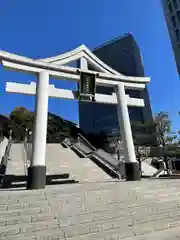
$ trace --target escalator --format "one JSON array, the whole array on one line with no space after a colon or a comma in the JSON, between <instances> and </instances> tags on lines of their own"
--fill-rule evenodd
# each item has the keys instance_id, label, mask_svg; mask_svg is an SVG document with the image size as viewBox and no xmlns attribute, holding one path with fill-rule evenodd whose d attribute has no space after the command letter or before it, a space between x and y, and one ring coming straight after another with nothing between
<instances>
[{"instance_id":1,"label":"escalator","mask_svg":"<svg viewBox=\"0 0 180 240\"><path fill-rule=\"evenodd\" d=\"M97 149L81 134L78 135L78 140L73 144L69 144L69 146L78 156L83 158L87 158L91 159L94 163L109 175L113 178L115 178L120 179L125 178L125 168L124 163L122 163L117 159L113 157L113 156L101 149Z\"/></svg>"}]
</instances>

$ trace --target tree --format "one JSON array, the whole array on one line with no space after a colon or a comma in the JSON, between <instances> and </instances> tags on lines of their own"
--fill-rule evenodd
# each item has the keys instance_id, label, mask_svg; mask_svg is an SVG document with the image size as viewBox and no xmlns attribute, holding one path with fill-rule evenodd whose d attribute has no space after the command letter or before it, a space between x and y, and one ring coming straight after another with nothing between
<instances>
[{"instance_id":1,"label":"tree","mask_svg":"<svg viewBox=\"0 0 180 240\"><path fill-rule=\"evenodd\" d=\"M23 140L25 137L26 133L26 129L32 131L33 127L34 112L30 112L30 111L23 107L18 107L14 109L10 115L9 122L9 128L12 129L13 135L14 138L19 140Z\"/></svg>"},{"instance_id":2,"label":"tree","mask_svg":"<svg viewBox=\"0 0 180 240\"><path fill-rule=\"evenodd\" d=\"M168 143L172 143L173 140L176 139L176 134L172 132L171 131L171 120L169 118L169 114L166 112L160 112L155 115L156 133L157 139L160 146L165 147Z\"/></svg>"},{"instance_id":3,"label":"tree","mask_svg":"<svg viewBox=\"0 0 180 240\"><path fill-rule=\"evenodd\" d=\"M162 152L161 154L164 161L166 165L167 170L168 168L168 156L167 147L168 145L172 145L173 141L177 138L177 135L175 133L171 132L171 121L167 112L160 112L155 115L156 130L156 134L159 145L162 147Z\"/></svg>"},{"instance_id":4,"label":"tree","mask_svg":"<svg viewBox=\"0 0 180 240\"><path fill-rule=\"evenodd\" d=\"M133 122L131 123L132 133L135 147L136 146L157 146L156 130L156 126L155 122L147 123L149 122L144 123L138 122Z\"/></svg>"},{"instance_id":5,"label":"tree","mask_svg":"<svg viewBox=\"0 0 180 240\"><path fill-rule=\"evenodd\" d=\"M2 129L0 129L2 132L3 136L9 137L10 131L11 129L12 131L12 137L14 140L18 140L23 141L27 135L27 130L32 133L33 129L34 117L35 113L30 111L27 109L23 107L16 107L11 113L9 117L2 125L2 121L0 118ZM67 137L69 138L76 139L78 134L80 130L75 124L69 121L65 120L58 116L54 114L48 112L47 136L47 141L52 142L59 142L63 140L63 139Z\"/></svg>"}]
</instances>

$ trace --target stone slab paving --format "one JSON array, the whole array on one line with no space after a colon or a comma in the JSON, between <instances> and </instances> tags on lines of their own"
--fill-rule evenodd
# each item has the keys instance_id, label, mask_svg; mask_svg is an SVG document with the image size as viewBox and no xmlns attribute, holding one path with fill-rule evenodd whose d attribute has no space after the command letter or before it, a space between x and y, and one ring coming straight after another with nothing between
<instances>
[{"instance_id":1,"label":"stone slab paving","mask_svg":"<svg viewBox=\"0 0 180 240\"><path fill-rule=\"evenodd\" d=\"M169 240L180 239L180 193L179 188L180 184L179 180L143 180L139 182L115 182L74 184L49 186L42 190L26 191L17 189L8 191L6 190L0 190L0 240L8 239L12 240L41 239L92 240L115 240L119 239L134 240Z\"/></svg>"}]
</instances>

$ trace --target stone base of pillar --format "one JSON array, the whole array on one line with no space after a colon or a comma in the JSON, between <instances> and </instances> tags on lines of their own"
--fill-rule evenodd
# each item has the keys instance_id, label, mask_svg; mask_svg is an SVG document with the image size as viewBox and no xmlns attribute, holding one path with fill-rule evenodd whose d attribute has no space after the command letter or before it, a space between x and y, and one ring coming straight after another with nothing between
<instances>
[{"instance_id":1,"label":"stone base of pillar","mask_svg":"<svg viewBox=\"0 0 180 240\"><path fill-rule=\"evenodd\" d=\"M37 189L44 189L46 185L46 166L32 166L28 168L28 172L27 187L28 190Z\"/></svg>"},{"instance_id":2,"label":"stone base of pillar","mask_svg":"<svg viewBox=\"0 0 180 240\"><path fill-rule=\"evenodd\" d=\"M141 176L139 167L139 163L137 162L131 162L129 163L125 163L126 176L126 180L129 181L137 181L141 180Z\"/></svg>"}]
</instances>

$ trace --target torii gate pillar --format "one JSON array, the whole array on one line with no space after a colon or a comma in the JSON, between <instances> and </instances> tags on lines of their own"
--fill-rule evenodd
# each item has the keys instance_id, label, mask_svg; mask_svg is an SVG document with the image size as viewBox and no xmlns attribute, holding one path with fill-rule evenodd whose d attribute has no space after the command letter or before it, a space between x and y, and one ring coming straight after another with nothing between
<instances>
[{"instance_id":1,"label":"torii gate pillar","mask_svg":"<svg viewBox=\"0 0 180 240\"><path fill-rule=\"evenodd\" d=\"M136 181L141 179L139 167L139 164L136 158L133 141L132 133L129 116L128 109L125 92L124 86L123 82L119 83L118 84L115 88L117 96L117 103L118 101L117 107L119 123L121 135L123 140L124 152L125 162L126 176L126 180L129 181Z\"/></svg>"},{"instance_id":2,"label":"torii gate pillar","mask_svg":"<svg viewBox=\"0 0 180 240\"><path fill-rule=\"evenodd\" d=\"M30 166L28 169L28 174L27 189L41 189L45 188L46 184L46 166L45 162L46 146L47 126L48 104L48 100L49 76L48 72L39 72L38 76L36 88L36 103L35 110L34 129L33 133L32 150L32 157L31 161Z\"/></svg>"}]
</instances>

